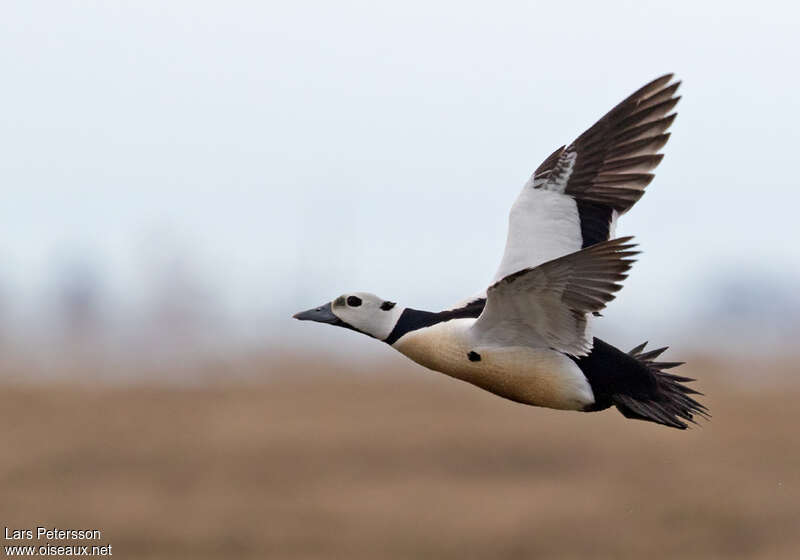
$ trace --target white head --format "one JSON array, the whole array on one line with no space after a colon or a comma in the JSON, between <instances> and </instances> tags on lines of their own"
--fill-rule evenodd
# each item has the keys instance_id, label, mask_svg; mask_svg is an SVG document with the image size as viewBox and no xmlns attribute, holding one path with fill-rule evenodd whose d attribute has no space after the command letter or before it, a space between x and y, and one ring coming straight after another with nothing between
<instances>
[{"instance_id":1,"label":"white head","mask_svg":"<svg viewBox=\"0 0 800 560\"><path fill-rule=\"evenodd\" d=\"M393 302L383 299L373 294L361 292L354 292L339 296L334 300L319 307L295 314L293 317L300 320L308 320L336 325L355 330L381 340L388 338L401 316L403 308L398 306Z\"/></svg>"}]
</instances>

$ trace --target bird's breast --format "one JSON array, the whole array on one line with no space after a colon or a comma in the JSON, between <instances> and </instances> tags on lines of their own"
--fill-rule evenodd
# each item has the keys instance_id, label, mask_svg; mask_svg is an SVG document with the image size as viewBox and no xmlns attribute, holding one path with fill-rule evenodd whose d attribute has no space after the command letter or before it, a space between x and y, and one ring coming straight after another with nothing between
<instances>
[{"instance_id":1,"label":"bird's breast","mask_svg":"<svg viewBox=\"0 0 800 560\"><path fill-rule=\"evenodd\" d=\"M498 395L521 403L560 409L581 410L594 402L594 396L587 380L575 363L564 354L547 348L533 348L524 346L504 347L477 347L469 331L475 319L456 319L407 333L392 345L396 349L414 361L428 368L468 382Z\"/></svg>"}]
</instances>

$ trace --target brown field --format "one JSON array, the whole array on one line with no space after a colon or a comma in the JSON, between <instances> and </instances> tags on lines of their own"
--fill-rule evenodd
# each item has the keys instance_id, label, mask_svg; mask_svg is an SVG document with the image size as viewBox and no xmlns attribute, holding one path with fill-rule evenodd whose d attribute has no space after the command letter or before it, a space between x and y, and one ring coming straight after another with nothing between
<instances>
[{"instance_id":1,"label":"brown field","mask_svg":"<svg viewBox=\"0 0 800 560\"><path fill-rule=\"evenodd\" d=\"M787 364L751 374L771 381L754 388L724 367L698 361L681 371L700 378L714 417L711 423L684 432L622 418L616 411L588 414L549 411L517 405L408 364L375 375L347 374L318 362L287 362L263 368L253 360L240 368L272 371L266 378L244 374L234 381L205 383L188 388L86 382L45 386L6 382L0 394L3 452L0 456L0 524L9 527L99 528L116 557L141 559L262 558L296 559L455 558L800 558L800 387Z\"/></svg>"}]
</instances>

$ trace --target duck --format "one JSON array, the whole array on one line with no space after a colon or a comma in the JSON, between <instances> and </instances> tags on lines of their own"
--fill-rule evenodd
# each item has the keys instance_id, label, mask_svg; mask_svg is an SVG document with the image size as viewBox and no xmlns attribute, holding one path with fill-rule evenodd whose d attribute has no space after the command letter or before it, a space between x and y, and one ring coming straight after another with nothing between
<instances>
[{"instance_id":1,"label":"duck","mask_svg":"<svg viewBox=\"0 0 800 560\"><path fill-rule=\"evenodd\" d=\"M703 394L687 385L693 379L668 372L684 363L658 360L668 347L646 350L646 342L626 352L592 335L593 324L620 290L639 252L631 236L615 237L616 221L642 197L664 155L660 152L670 137L669 129L677 115L679 81L670 73L656 78L625 98L570 144L559 147L534 170L511 208L505 249L498 268L487 289L441 311L429 311L404 306L367 292L349 292L324 304L293 315L295 319L344 327L384 342L418 364L517 403L560 410L595 412L615 407L624 417L681 429L710 417L707 407L694 398Z\"/></svg>"}]
</instances>

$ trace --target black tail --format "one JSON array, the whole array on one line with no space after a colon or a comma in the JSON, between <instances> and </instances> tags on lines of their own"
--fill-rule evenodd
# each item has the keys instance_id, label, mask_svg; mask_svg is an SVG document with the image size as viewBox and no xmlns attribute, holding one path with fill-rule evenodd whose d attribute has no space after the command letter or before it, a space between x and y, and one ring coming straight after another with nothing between
<instances>
[{"instance_id":1,"label":"black tail","mask_svg":"<svg viewBox=\"0 0 800 560\"><path fill-rule=\"evenodd\" d=\"M666 373L663 371L680 365L684 362L659 362L653 361L665 351L667 347L645 352L646 342L631 350L628 354L646 368L655 380L655 390L646 395L633 395L621 393L612 394L611 401L625 417L650 421L681 429L687 428L687 422L696 423L695 414L707 420L710 416L707 408L690 396L702 394L682 384L693 381L693 379Z\"/></svg>"},{"instance_id":2,"label":"black tail","mask_svg":"<svg viewBox=\"0 0 800 560\"><path fill-rule=\"evenodd\" d=\"M573 359L589 381L596 401L586 411L602 410L614 406L627 418L645 420L684 430L688 422L695 423L695 415L708 418L708 409L690 396L701 394L682 384L694 380L666 373L665 370L678 366L682 362L658 362L654 360L668 348L663 348L645 352L646 342L627 353L595 337L590 355Z\"/></svg>"}]
</instances>

